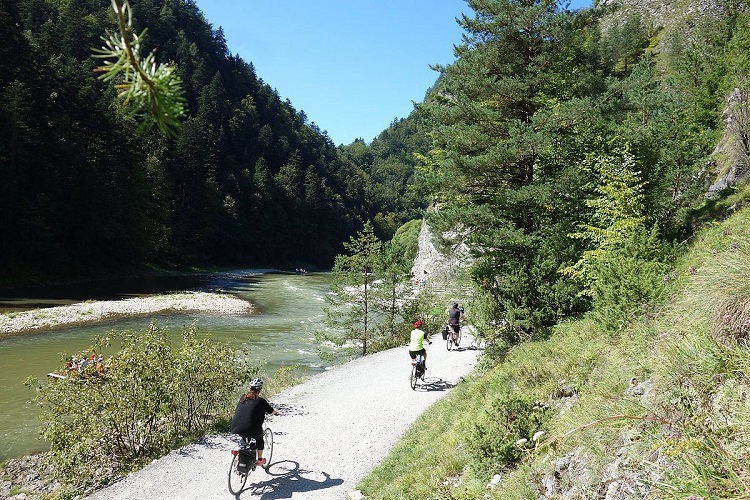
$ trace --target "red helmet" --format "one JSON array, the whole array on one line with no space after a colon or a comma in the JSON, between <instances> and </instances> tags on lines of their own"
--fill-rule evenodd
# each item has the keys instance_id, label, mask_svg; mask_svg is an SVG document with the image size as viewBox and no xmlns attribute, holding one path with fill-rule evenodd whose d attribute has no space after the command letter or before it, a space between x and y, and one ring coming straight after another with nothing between
<instances>
[{"instance_id":1,"label":"red helmet","mask_svg":"<svg viewBox=\"0 0 750 500\"><path fill-rule=\"evenodd\" d=\"M422 322L421 320L417 320L414 322L414 326L418 328L422 326Z\"/></svg>"}]
</instances>

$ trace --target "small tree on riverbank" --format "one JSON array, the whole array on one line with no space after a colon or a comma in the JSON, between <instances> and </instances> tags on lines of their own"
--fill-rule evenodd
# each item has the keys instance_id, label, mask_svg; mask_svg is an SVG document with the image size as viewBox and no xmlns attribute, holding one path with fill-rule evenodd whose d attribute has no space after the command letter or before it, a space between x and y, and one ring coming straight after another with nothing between
<instances>
[{"instance_id":1,"label":"small tree on riverbank","mask_svg":"<svg viewBox=\"0 0 750 500\"><path fill-rule=\"evenodd\" d=\"M410 323L404 321L403 308L410 300L406 297L412 290L409 270L414 257L413 252L407 251L405 237L396 238L385 244L378 239L371 223L367 222L362 230L345 245L348 254L338 255L332 272L333 277L325 321L328 330L316 332L316 337L321 357L327 360L337 356L349 357L363 355L401 345L405 342ZM337 348L332 352L323 348L326 343Z\"/></svg>"},{"instance_id":2,"label":"small tree on riverbank","mask_svg":"<svg viewBox=\"0 0 750 500\"><path fill-rule=\"evenodd\" d=\"M346 346L345 355L367 354L372 327L371 323L372 289L380 271L382 244L375 235L372 224L368 221L362 230L343 247L350 253L337 256L332 270L333 278L331 288L332 292L328 297L329 307L326 308L326 325L331 328L331 332L317 332L316 339L319 344L329 342L338 347Z\"/></svg>"},{"instance_id":3,"label":"small tree on riverbank","mask_svg":"<svg viewBox=\"0 0 750 500\"><path fill-rule=\"evenodd\" d=\"M372 293L373 301L373 308L378 311L378 323L376 327L376 333L371 340L372 351L378 351L402 345L407 337L409 326L404 320L403 309L408 300L406 296L414 291L410 283L411 279L410 271L411 263L405 259L398 245L392 240L385 245L380 264L380 278Z\"/></svg>"},{"instance_id":4,"label":"small tree on riverbank","mask_svg":"<svg viewBox=\"0 0 750 500\"><path fill-rule=\"evenodd\" d=\"M51 443L47 459L53 475L68 487L76 491L93 484L105 482L138 465L211 430L213 426L227 418L234 403L233 394L239 382L249 378L253 369L246 363L237 359L236 350L227 345L198 337L196 327L185 328L181 345L173 346L170 334L164 329L152 324L146 331L114 333L97 340L95 350L101 354L114 341L121 343L121 349L103 362L99 370L92 362L81 373L43 385L34 379L26 382L40 386L37 401L42 407L42 438Z\"/></svg>"}]
</instances>

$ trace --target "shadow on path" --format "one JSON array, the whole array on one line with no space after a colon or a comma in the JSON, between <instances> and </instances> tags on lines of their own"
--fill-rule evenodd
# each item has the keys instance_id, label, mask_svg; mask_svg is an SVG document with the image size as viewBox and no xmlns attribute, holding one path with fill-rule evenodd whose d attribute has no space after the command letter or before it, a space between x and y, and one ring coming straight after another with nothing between
<instances>
[{"instance_id":1,"label":"shadow on path","mask_svg":"<svg viewBox=\"0 0 750 500\"><path fill-rule=\"evenodd\" d=\"M234 497L238 499L242 497L243 493L250 492L252 496L257 496L267 500L291 498L293 494L314 491L337 486L343 484L343 479L332 479L328 473L301 469L299 463L291 460L275 462L268 467L266 473L270 478L248 486L241 492ZM252 475L248 478L251 481L261 476ZM320 476L320 480L314 478Z\"/></svg>"},{"instance_id":2,"label":"shadow on path","mask_svg":"<svg viewBox=\"0 0 750 500\"><path fill-rule=\"evenodd\" d=\"M431 392L436 391L446 391L454 387L454 385L438 377L427 377L417 385L416 390L419 391L419 390Z\"/></svg>"},{"instance_id":3,"label":"shadow on path","mask_svg":"<svg viewBox=\"0 0 750 500\"><path fill-rule=\"evenodd\" d=\"M226 449L226 443L218 441L210 436L204 436L196 441L179 449L175 453L180 456L185 457L201 456L203 447L210 450L215 449ZM231 456L228 455L228 460L231 460Z\"/></svg>"}]
</instances>

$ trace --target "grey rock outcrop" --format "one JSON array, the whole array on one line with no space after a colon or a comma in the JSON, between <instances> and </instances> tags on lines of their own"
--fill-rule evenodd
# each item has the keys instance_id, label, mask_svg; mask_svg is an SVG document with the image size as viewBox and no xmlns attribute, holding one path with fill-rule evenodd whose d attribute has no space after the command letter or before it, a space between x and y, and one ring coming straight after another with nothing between
<instances>
[{"instance_id":1,"label":"grey rock outcrop","mask_svg":"<svg viewBox=\"0 0 750 500\"><path fill-rule=\"evenodd\" d=\"M449 254L441 253L434 244L433 240L434 236L427 222L423 221L419 236L418 252L412 268L412 274L415 280L425 279L435 283L441 283L448 282L456 273L469 267L471 260L468 248L463 242L459 244L451 250Z\"/></svg>"},{"instance_id":2,"label":"grey rock outcrop","mask_svg":"<svg viewBox=\"0 0 750 500\"><path fill-rule=\"evenodd\" d=\"M720 142L712 154L712 160L721 173L719 177L709 188L705 196L708 199L715 199L727 188L734 186L747 179L750 175L750 128L749 124L750 112L747 92L735 87L728 98L727 106L721 117L725 127L724 133Z\"/></svg>"},{"instance_id":3,"label":"grey rock outcrop","mask_svg":"<svg viewBox=\"0 0 750 500\"><path fill-rule=\"evenodd\" d=\"M640 15L645 22L655 28L672 28L684 21L694 24L691 20L709 17L719 18L723 15L725 8L725 2L718 0L703 0L686 2L685 0L600 0L596 3L599 7L611 9L613 12L607 19L609 25L619 25L630 16L634 14Z\"/></svg>"}]
</instances>

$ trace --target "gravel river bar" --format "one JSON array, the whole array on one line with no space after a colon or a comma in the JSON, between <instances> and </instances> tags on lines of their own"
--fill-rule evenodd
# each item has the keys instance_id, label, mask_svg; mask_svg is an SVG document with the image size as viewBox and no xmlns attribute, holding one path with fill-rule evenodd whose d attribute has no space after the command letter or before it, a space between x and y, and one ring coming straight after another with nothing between
<instances>
[{"instance_id":1,"label":"gravel river bar","mask_svg":"<svg viewBox=\"0 0 750 500\"><path fill-rule=\"evenodd\" d=\"M108 301L93 301L13 313L0 314L0 337L5 337L52 328L75 325L90 324L120 317L145 316L151 314L170 312L198 312L210 314L237 316L251 314L254 306L249 302L231 295L206 292L182 292L177 293Z\"/></svg>"}]
</instances>

